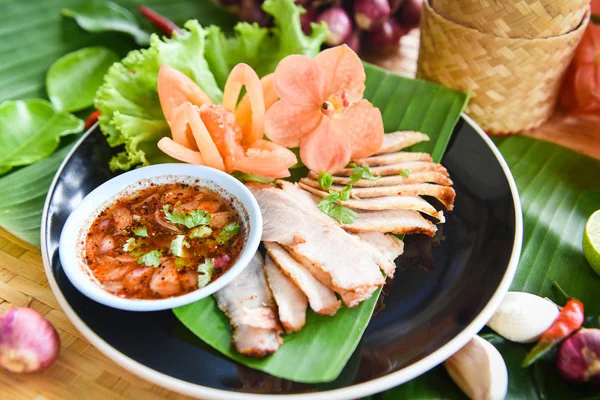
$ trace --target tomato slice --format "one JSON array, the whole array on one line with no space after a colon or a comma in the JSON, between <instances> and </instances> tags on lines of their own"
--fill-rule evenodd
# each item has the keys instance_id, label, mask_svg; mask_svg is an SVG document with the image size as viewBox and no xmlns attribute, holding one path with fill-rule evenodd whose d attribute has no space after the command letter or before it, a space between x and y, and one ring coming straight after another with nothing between
<instances>
[{"instance_id":1,"label":"tomato slice","mask_svg":"<svg viewBox=\"0 0 600 400\"><path fill-rule=\"evenodd\" d=\"M186 115L198 148L207 165L220 170L225 171L225 168L223 160L216 145L206 127L199 114L199 109L195 106L190 105L187 110Z\"/></svg>"},{"instance_id":2,"label":"tomato slice","mask_svg":"<svg viewBox=\"0 0 600 400\"><path fill-rule=\"evenodd\" d=\"M243 149L241 145L242 135L242 131L239 125L237 124L235 115L223 106L219 105L205 105L200 108L200 116L223 158L226 172L231 173L236 159L243 156Z\"/></svg>"}]
</instances>

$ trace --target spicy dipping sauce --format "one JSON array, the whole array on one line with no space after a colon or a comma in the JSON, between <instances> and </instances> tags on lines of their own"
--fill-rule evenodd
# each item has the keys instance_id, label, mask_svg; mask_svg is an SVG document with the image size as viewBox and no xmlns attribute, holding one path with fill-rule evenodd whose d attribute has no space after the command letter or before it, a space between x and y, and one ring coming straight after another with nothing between
<instances>
[{"instance_id":1,"label":"spicy dipping sauce","mask_svg":"<svg viewBox=\"0 0 600 400\"><path fill-rule=\"evenodd\" d=\"M182 295L203 287L223 274L233 265L241 252L245 241L245 233L241 217L228 200L218 193L204 187L182 183L153 184L120 199L108 207L93 221L85 239L85 259L92 274L105 290L125 298L158 299Z\"/></svg>"}]
</instances>

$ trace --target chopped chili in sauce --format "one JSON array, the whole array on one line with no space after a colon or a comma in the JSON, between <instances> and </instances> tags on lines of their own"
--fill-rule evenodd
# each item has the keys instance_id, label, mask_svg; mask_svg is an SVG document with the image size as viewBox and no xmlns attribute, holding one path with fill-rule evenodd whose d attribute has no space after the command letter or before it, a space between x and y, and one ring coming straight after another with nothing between
<instances>
[{"instance_id":1,"label":"chopped chili in sauce","mask_svg":"<svg viewBox=\"0 0 600 400\"><path fill-rule=\"evenodd\" d=\"M85 257L88 267L99 284L106 290L120 297L144 299L159 299L182 295L193 291L217 279L235 263L244 245L245 232L241 217L229 201L216 192L201 186L178 183L151 186L119 199L100 213L91 225L85 240Z\"/></svg>"}]
</instances>

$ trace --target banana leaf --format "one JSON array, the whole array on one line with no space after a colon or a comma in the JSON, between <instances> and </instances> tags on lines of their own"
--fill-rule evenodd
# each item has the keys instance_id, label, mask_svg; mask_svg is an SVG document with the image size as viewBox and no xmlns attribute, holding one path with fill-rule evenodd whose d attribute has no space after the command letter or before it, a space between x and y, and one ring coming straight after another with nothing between
<instances>
[{"instance_id":1,"label":"banana leaf","mask_svg":"<svg viewBox=\"0 0 600 400\"><path fill-rule=\"evenodd\" d=\"M589 216L600 207L600 161L592 159L562 147L523 136L495 140L515 178L521 199L524 221L523 247L519 266L510 291L524 291L550 298L561 304L552 291L553 281L559 282L566 292L584 301L586 316L600 314L600 278L591 268L583 256L582 241L584 226ZM570 384L559 376L554 366L554 354L549 355L531 368L523 369L520 365L531 346L513 343L485 330L483 336L499 349L507 365L509 377L508 399L597 399L591 386ZM442 367L438 367L414 380L391 390L381 396L382 400L418 399L464 399L462 393L451 390L453 383Z\"/></svg>"},{"instance_id":2,"label":"banana leaf","mask_svg":"<svg viewBox=\"0 0 600 400\"><path fill-rule=\"evenodd\" d=\"M300 332L284 336L284 343L276 353L264 359L245 357L236 352L231 345L231 328L225 316L218 309L213 297L173 310L180 321L205 342L235 361L278 377L304 383L330 382L338 377L358 344L371 317L379 294L379 290L370 299L354 309L343 308L333 317L320 317L309 311L306 325ZM431 83L403 78L365 63L367 77L365 97L381 110L387 132L398 130L418 130L428 134L432 140L419 146L419 151L431 152L436 162L441 159L454 127L467 100L467 95Z\"/></svg>"},{"instance_id":3,"label":"banana leaf","mask_svg":"<svg viewBox=\"0 0 600 400\"><path fill-rule=\"evenodd\" d=\"M39 98L46 98L45 81L47 70L57 59L70 52L89 46L104 46L112 49L122 57L130 50L136 47L135 42L128 35L110 32L92 34L81 29L74 20L61 15L61 9L75 7L86 0L30 0L26 2L19 0L0 0L0 102L10 99ZM0 179L0 225L15 235L39 247L39 233L43 203L52 178L66 152L60 152L46 162L28 167L26 172L16 171ZM230 29L236 21L232 16L209 1L193 0L178 0L116 1L137 15L136 5L142 3L170 18L177 23L182 23L191 18L197 18L203 24L217 23L225 30ZM28 188L17 203L6 199L3 194L15 186ZM18 180L19 175L28 180ZM81 117L88 116L86 111Z\"/></svg>"}]
</instances>

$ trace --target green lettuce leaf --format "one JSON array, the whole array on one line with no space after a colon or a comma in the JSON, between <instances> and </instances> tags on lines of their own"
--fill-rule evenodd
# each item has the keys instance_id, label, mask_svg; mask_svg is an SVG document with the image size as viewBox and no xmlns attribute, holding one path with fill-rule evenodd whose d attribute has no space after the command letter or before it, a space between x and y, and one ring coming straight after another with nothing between
<instances>
[{"instance_id":1,"label":"green lettuce leaf","mask_svg":"<svg viewBox=\"0 0 600 400\"><path fill-rule=\"evenodd\" d=\"M184 73L196 82L215 103L220 103L222 96L222 88L232 68L242 61L252 66L260 76L273 72L279 61L287 55L296 54L316 55L327 33L326 25L314 25L312 34L308 36L302 32L300 24L301 7L296 6L293 0L267 0L262 7L273 16L275 28L265 28L245 23L236 24L233 37L227 38L216 25L204 30L196 20L188 21L185 25L186 30L170 39L161 39L156 35L151 36L149 48L130 52L120 63L115 63L106 74L104 83L96 94L95 105L101 112L100 122L101 128L111 146L124 146L124 151L111 160L110 167L114 170L127 170L136 166L172 161L155 146L160 138L171 135L161 109L157 92L157 78L160 65L167 64Z\"/></svg>"},{"instance_id":2,"label":"green lettuce leaf","mask_svg":"<svg viewBox=\"0 0 600 400\"><path fill-rule=\"evenodd\" d=\"M243 62L251 66L261 77L274 71L280 60L291 54L302 54L312 57L316 56L328 32L326 23L314 24L311 35L305 35L302 30L300 22L300 15L305 11L300 7L296 6L293 0L266 0L263 5L264 11L272 16L275 27L271 28L260 27L256 24L238 23L234 29L235 35L228 39L221 31L219 27L213 26L208 28L206 58L220 86L223 87L232 68L239 63Z\"/></svg>"},{"instance_id":3,"label":"green lettuce leaf","mask_svg":"<svg viewBox=\"0 0 600 400\"><path fill-rule=\"evenodd\" d=\"M206 32L195 19L184 24L186 29L179 34L174 34L173 38L161 40L157 35L152 35L150 48L132 51L121 62L113 64L104 78L104 83L96 93L95 104L96 108L101 111L100 124L109 144L113 147L124 145L124 151L111 160L110 168L114 170L126 170L138 165L147 165L171 160L156 148L156 142L161 138L170 134L169 128L161 109L157 91L157 80L159 68L163 64L167 64L185 73L197 83L213 101L219 102L222 94L204 58L204 52Z\"/></svg>"},{"instance_id":4,"label":"green lettuce leaf","mask_svg":"<svg viewBox=\"0 0 600 400\"><path fill-rule=\"evenodd\" d=\"M111 65L120 59L115 52L105 47L95 46L81 49L70 53L57 60L50 68L46 77L46 85L48 96L55 108L59 111L78 111L93 105L95 93L102 83L105 74Z\"/></svg>"},{"instance_id":5,"label":"green lettuce leaf","mask_svg":"<svg viewBox=\"0 0 600 400\"><path fill-rule=\"evenodd\" d=\"M114 2L103 0L84 1L80 6L69 9L70 8L66 8L61 11L64 16L74 18L78 25L83 29L90 32L102 32L113 31L125 33L131 35L139 46L144 46L148 45L150 36L148 32L144 31L140 26L138 21L135 16L129 10Z\"/></svg>"},{"instance_id":6,"label":"green lettuce leaf","mask_svg":"<svg viewBox=\"0 0 600 400\"><path fill-rule=\"evenodd\" d=\"M53 153L59 147L60 137L80 132L83 128L83 121L67 112L57 112L48 101L40 99L31 99L22 101L6 101L0 104L0 174L7 172L14 167L28 165L47 157Z\"/></svg>"}]
</instances>

